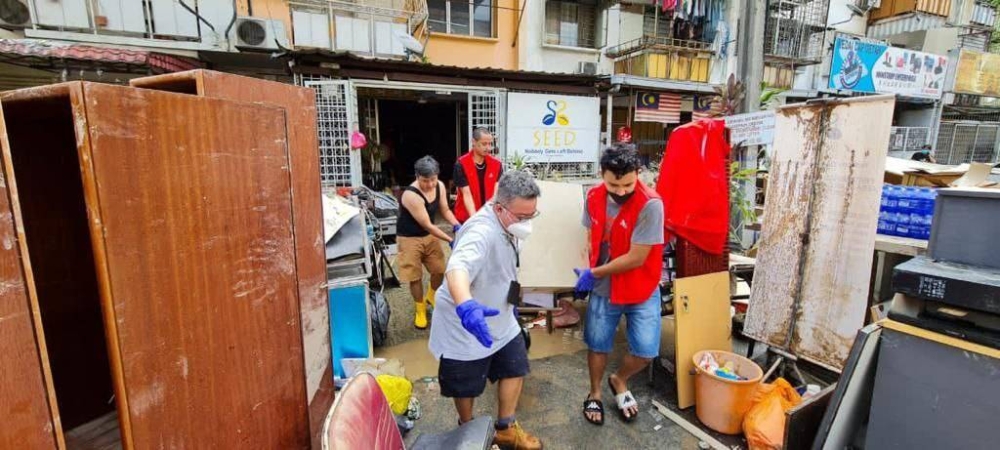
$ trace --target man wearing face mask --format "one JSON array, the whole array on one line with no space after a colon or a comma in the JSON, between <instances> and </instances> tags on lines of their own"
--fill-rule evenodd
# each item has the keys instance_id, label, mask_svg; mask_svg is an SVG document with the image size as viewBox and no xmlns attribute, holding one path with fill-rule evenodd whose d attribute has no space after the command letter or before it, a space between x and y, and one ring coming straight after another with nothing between
<instances>
[{"instance_id":1,"label":"man wearing face mask","mask_svg":"<svg viewBox=\"0 0 1000 450\"><path fill-rule=\"evenodd\" d=\"M603 426L602 379L621 315L626 318L629 349L617 371L609 376L607 382L620 415L627 422L633 421L638 413L638 403L626 386L629 378L643 369L659 352L661 322L659 282L662 267L663 233L663 204L656 192L638 180L641 159L631 144L616 144L603 152L600 162L603 182L587 193L583 225L589 229L590 243L590 267L575 270L579 276L576 291L590 293L584 333L588 349L588 364L591 388L584 402L583 416L592 423Z\"/></svg>"},{"instance_id":2,"label":"man wearing face mask","mask_svg":"<svg viewBox=\"0 0 1000 450\"><path fill-rule=\"evenodd\" d=\"M429 349L439 361L439 378L442 396L453 398L461 424L472 420L473 402L484 391L487 379L498 384L498 407L495 443L502 448L525 450L542 448L541 441L523 430L514 418L524 378L529 372L526 346L514 313L514 303L521 293L516 281L520 244L531 233L531 219L538 217L537 202L540 191L531 174L513 169L500 177L496 197L464 224L456 237L454 248L446 269L446 283L436 292L436 313L432 316Z\"/></svg>"}]
</instances>

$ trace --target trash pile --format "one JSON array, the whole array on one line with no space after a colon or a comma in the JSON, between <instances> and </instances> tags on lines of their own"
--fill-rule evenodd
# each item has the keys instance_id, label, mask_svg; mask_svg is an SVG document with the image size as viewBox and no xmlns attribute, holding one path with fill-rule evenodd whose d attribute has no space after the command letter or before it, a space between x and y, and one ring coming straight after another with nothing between
<instances>
[{"instance_id":1,"label":"trash pile","mask_svg":"<svg viewBox=\"0 0 1000 450\"><path fill-rule=\"evenodd\" d=\"M721 378L737 381L746 381L747 378L738 374L735 370L735 363L732 361L727 361L721 367L711 352L705 352L698 364L702 369Z\"/></svg>"},{"instance_id":2,"label":"trash pile","mask_svg":"<svg viewBox=\"0 0 1000 450\"><path fill-rule=\"evenodd\" d=\"M371 358L344 358L343 362L345 375L349 378L362 373L368 373L375 377L377 382L390 406L401 434L405 434L414 428L416 420L421 417L421 409L419 401L412 395L413 385L405 376L405 371L401 362L397 359Z\"/></svg>"}]
</instances>

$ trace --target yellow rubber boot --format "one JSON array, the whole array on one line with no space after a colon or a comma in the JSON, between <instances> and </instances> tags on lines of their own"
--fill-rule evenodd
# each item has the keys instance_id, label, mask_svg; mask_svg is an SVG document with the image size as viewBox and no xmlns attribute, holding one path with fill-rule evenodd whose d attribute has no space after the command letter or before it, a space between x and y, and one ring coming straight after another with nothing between
<instances>
[{"instance_id":1,"label":"yellow rubber boot","mask_svg":"<svg viewBox=\"0 0 1000 450\"><path fill-rule=\"evenodd\" d=\"M414 326L419 329L426 329L428 324L427 313L427 306L425 302L421 301L422 302L415 302L415 309Z\"/></svg>"},{"instance_id":2,"label":"yellow rubber boot","mask_svg":"<svg viewBox=\"0 0 1000 450\"><path fill-rule=\"evenodd\" d=\"M435 298L436 290L434 289L428 289L427 293L425 295L424 299L425 303L431 307L432 309L435 308Z\"/></svg>"}]
</instances>

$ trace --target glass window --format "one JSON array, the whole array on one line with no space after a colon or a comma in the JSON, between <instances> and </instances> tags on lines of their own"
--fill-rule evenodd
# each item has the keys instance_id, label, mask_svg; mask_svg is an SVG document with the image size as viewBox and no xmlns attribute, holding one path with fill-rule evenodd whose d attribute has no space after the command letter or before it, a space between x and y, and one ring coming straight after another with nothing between
<instances>
[{"instance_id":1,"label":"glass window","mask_svg":"<svg viewBox=\"0 0 1000 450\"><path fill-rule=\"evenodd\" d=\"M447 32L447 0L427 0L429 16L428 21L429 27L431 31L445 33Z\"/></svg>"},{"instance_id":2,"label":"glass window","mask_svg":"<svg viewBox=\"0 0 1000 450\"><path fill-rule=\"evenodd\" d=\"M474 0L474 31L474 35L481 37L493 37L493 15L492 0Z\"/></svg>"},{"instance_id":3,"label":"glass window","mask_svg":"<svg viewBox=\"0 0 1000 450\"><path fill-rule=\"evenodd\" d=\"M432 32L483 37L494 37L494 20L495 14L493 8L494 0L427 0L429 16L428 21L429 27Z\"/></svg>"},{"instance_id":4,"label":"glass window","mask_svg":"<svg viewBox=\"0 0 1000 450\"><path fill-rule=\"evenodd\" d=\"M550 1L546 2L545 33L545 42L549 44L577 47L594 48L595 46L597 8L594 0L579 0L577 1Z\"/></svg>"},{"instance_id":5,"label":"glass window","mask_svg":"<svg viewBox=\"0 0 1000 450\"><path fill-rule=\"evenodd\" d=\"M470 9L471 4L466 0L449 0L451 13L450 20L450 34L466 35L470 35Z\"/></svg>"}]
</instances>

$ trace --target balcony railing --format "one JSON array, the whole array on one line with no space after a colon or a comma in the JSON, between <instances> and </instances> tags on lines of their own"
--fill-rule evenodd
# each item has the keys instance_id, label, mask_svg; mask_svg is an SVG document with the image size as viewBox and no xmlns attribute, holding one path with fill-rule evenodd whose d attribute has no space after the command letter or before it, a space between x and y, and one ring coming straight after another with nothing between
<instances>
[{"instance_id":1,"label":"balcony railing","mask_svg":"<svg viewBox=\"0 0 1000 450\"><path fill-rule=\"evenodd\" d=\"M89 0L25 0L30 20L20 23L6 23L7 27L14 26L25 29L26 36L30 37L144 46L202 49L216 48L226 45L224 33L233 16L233 6L227 2L210 2L205 0L167 1L142 1L100 2ZM23 14L14 17L24 18Z\"/></svg>"},{"instance_id":2,"label":"balcony railing","mask_svg":"<svg viewBox=\"0 0 1000 450\"><path fill-rule=\"evenodd\" d=\"M319 48L348 51L369 56L401 57L406 53L398 35L403 34L412 36L420 42L426 43L428 10L426 0L289 0L292 13L293 45L297 47Z\"/></svg>"},{"instance_id":3,"label":"balcony railing","mask_svg":"<svg viewBox=\"0 0 1000 450\"><path fill-rule=\"evenodd\" d=\"M682 81L708 82L713 53L711 43L660 37L645 36L607 49L606 54L615 60L615 73L635 76Z\"/></svg>"}]
</instances>

